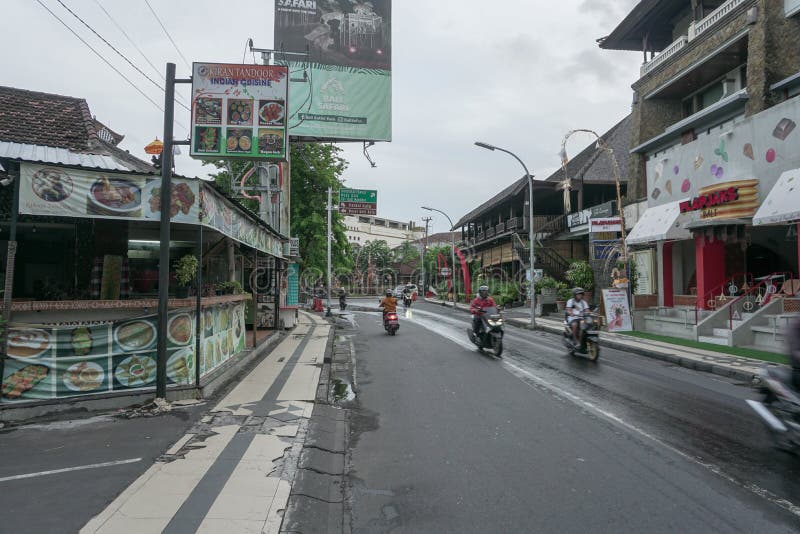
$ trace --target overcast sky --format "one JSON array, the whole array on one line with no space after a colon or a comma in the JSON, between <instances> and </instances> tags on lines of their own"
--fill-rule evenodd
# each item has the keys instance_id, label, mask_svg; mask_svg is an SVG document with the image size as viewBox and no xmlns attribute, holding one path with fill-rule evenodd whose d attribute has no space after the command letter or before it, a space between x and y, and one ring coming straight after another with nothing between
<instances>
[{"instance_id":1,"label":"overcast sky","mask_svg":"<svg viewBox=\"0 0 800 534\"><path fill-rule=\"evenodd\" d=\"M601 51L594 40L608 34L637 0L395 0L393 8L393 143L380 143L370 150L379 167L372 169L361 154L361 146L343 145L350 166L345 176L348 187L379 189L379 216L407 221L426 215L420 205L432 205L448 213L455 220L524 174L511 157L473 147L474 140L483 140L515 151L538 178L545 178L560 165L557 154L563 133L578 127L604 131L628 114L632 96L630 85L637 77L641 56L636 53ZM126 136L121 146L144 159L143 147L157 136L162 138L163 118L160 112L48 13L36 0L2 0L3 28L0 39L3 54L0 84L85 98L97 119ZM256 46L271 48L273 41L273 0L253 0L234 3L206 0L149 0L188 61L242 62L246 39L252 36ZM158 82L166 61L176 62L179 77L189 77L189 70L142 0L61 0ZM163 105L163 95L64 10L57 0L41 0L158 103ZM176 163L181 174L205 176L209 169L183 154ZM100 9L99 1L158 68L158 75ZM570 141L569 152L573 155L590 142L587 137ZM446 231L447 221L437 213L433 230ZM175 120L188 126L189 113L179 108ZM176 125L176 137L186 137L186 128ZM179 90L187 102L189 91L186 85ZM249 53L244 61L254 62Z\"/></svg>"}]
</instances>

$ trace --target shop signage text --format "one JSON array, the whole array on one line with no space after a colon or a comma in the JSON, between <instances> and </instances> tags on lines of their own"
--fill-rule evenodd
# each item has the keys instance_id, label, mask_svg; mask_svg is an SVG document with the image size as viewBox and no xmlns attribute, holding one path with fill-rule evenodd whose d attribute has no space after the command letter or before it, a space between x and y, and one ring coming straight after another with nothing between
<instances>
[{"instance_id":1,"label":"shop signage text","mask_svg":"<svg viewBox=\"0 0 800 534\"><path fill-rule=\"evenodd\" d=\"M591 233L621 232L622 228L622 222L620 217L612 217L608 218L590 219L589 224Z\"/></svg>"},{"instance_id":2,"label":"shop signage text","mask_svg":"<svg viewBox=\"0 0 800 534\"><path fill-rule=\"evenodd\" d=\"M694 211L706 210L712 208L739 200L739 191L737 187L730 187L724 190L696 197L680 203L680 212L683 213Z\"/></svg>"}]
</instances>

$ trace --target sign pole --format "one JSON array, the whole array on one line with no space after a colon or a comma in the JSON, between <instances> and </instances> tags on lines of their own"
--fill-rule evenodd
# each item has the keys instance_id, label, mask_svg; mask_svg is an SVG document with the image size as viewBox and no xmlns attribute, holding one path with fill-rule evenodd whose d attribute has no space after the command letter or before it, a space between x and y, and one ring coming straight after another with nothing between
<instances>
[{"instance_id":1,"label":"sign pole","mask_svg":"<svg viewBox=\"0 0 800 534\"><path fill-rule=\"evenodd\" d=\"M156 398L166 399L166 376L167 342L169 285L170 267L170 221L169 210L162 209L160 221L158 308ZM161 167L162 176L161 187L161 207L171 206L171 185L173 157L174 92L176 67L175 63L167 63L166 68L164 128L164 142Z\"/></svg>"}]
</instances>

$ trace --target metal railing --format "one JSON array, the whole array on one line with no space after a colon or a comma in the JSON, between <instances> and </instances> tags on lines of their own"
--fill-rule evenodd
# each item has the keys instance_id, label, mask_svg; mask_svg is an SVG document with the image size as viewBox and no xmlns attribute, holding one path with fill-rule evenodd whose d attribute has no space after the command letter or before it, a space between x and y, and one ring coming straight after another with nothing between
<instances>
[{"instance_id":1,"label":"metal railing","mask_svg":"<svg viewBox=\"0 0 800 534\"><path fill-rule=\"evenodd\" d=\"M753 275L750 273L740 272L732 275L703 295L698 295L695 307L701 309L708 309L713 310L717 308L720 302L724 303L730 298L734 298L738 296L748 289L753 286ZM737 285L740 280L742 285Z\"/></svg>"},{"instance_id":2,"label":"metal railing","mask_svg":"<svg viewBox=\"0 0 800 534\"><path fill-rule=\"evenodd\" d=\"M728 321L729 329L733 331L733 324L734 320L741 320L744 313L751 313L770 302L771 299L778 293L780 289L774 282L779 280L783 283L793 279L793 273L787 272L777 272L769 275L740 296L727 303L722 309L728 308Z\"/></svg>"}]
</instances>

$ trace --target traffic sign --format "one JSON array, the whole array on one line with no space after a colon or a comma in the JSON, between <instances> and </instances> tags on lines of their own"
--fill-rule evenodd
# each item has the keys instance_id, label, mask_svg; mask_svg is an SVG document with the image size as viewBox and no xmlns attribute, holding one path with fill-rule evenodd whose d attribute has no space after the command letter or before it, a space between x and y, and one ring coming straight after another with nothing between
<instances>
[{"instance_id":1,"label":"traffic sign","mask_svg":"<svg viewBox=\"0 0 800 534\"><path fill-rule=\"evenodd\" d=\"M338 209L341 214L346 215L377 215L377 206L375 203L357 202L340 202Z\"/></svg>"},{"instance_id":2,"label":"traffic sign","mask_svg":"<svg viewBox=\"0 0 800 534\"><path fill-rule=\"evenodd\" d=\"M340 203L348 202L351 203L366 203L377 204L377 190L367 190L343 188L339 192L339 197Z\"/></svg>"}]
</instances>

